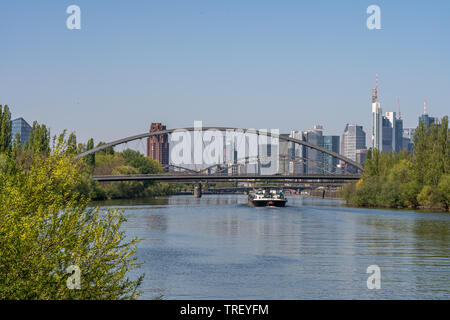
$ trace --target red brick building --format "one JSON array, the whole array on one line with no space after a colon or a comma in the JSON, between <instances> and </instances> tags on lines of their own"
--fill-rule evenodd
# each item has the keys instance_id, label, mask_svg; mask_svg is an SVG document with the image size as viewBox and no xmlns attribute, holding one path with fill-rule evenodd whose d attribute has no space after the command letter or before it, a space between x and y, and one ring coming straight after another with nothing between
<instances>
[{"instance_id":1,"label":"red brick building","mask_svg":"<svg viewBox=\"0 0 450 320\"><path fill-rule=\"evenodd\" d=\"M169 165L169 151L168 134L160 134L162 135L152 136L147 139L147 156L157 161L163 165ZM150 128L150 132L156 132L166 130L166 126L159 123L152 123Z\"/></svg>"}]
</instances>

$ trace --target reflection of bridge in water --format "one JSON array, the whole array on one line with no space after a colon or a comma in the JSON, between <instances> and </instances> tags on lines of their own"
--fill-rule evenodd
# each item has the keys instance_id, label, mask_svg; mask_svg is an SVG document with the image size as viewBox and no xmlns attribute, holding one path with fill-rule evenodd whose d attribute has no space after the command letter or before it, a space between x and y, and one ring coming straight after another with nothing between
<instances>
[{"instance_id":1,"label":"reflection of bridge in water","mask_svg":"<svg viewBox=\"0 0 450 320\"><path fill-rule=\"evenodd\" d=\"M167 166L168 172L164 174L132 175L100 176L94 176L95 180L103 182L126 181L157 181L187 183L196 183L196 195L201 197L201 183L226 182L244 182L256 184L266 182L284 184L282 185L315 184L340 185L359 179L362 168L361 164L332 151L305 141L282 135L276 134L263 130L247 130L224 127L203 127L201 131L208 131L215 130L249 135L262 135L289 142L315 150L332 158L338 159L345 165L341 168L332 167L329 163L303 157L288 155L279 155L278 160L293 165L315 167L319 174L299 174L295 173L285 174L274 174L270 175L246 173L245 166L266 161L268 156L245 157L231 164L219 163L197 170L181 166L171 165ZM133 141L164 134L170 134L181 131L190 132L198 131L198 128L180 128L154 132L149 132L117 140L92 149L78 155L77 160L100 151Z\"/></svg>"}]
</instances>

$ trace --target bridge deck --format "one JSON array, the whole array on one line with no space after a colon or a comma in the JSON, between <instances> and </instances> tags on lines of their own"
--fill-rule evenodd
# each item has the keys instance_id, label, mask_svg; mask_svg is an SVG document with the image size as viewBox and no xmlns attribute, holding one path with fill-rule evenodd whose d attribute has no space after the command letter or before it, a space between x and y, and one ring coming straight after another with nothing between
<instances>
[{"instance_id":1,"label":"bridge deck","mask_svg":"<svg viewBox=\"0 0 450 320\"><path fill-rule=\"evenodd\" d=\"M178 174L151 174L147 175L136 175L94 176L93 179L99 181L107 182L122 181L170 181L174 182L178 181L182 182L197 181L195 182L204 181L265 181L269 180L286 181L303 181L301 182L310 181L314 182L335 181L350 181L359 180L362 176L357 174L351 175L259 175L255 174L235 175L227 176L229 175L216 175L212 174L210 175Z\"/></svg>"}]
</instances>

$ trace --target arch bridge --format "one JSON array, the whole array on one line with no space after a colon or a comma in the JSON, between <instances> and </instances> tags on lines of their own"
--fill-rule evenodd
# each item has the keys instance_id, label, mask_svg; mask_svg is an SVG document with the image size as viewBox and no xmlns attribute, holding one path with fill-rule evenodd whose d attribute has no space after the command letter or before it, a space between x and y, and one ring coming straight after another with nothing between
<instances>
[{"instance_id":1,"label":"arch bridge","mask_svg":"<svg viewBox=\"0 0 450 320\"><path fill-rule=\"evenodd\" d=\"M300 157L283 155L280 159L284 157L285 160L300 163L307 163L323 168L323 174L275 174L271 175L251 174L225 174L219 168L221 164L215 164L207 168L196 170L174 165L169 165L169 167L184 172L178 172L174 171L159 175L138 175L116 176L93 176L96 181L136 181L141 180L154 181L185 182L228 181L268 181L291 182L295 183L302 182L346 182L359 179L363 168L361 164L340 154L302 140L283 135L277 134L263 130L234 128L232 127L202 127L201 129L194 127L187 128L179 128L164 130L156 132L148 132L116 140L86 151L76 156L77 160L104 150L110 148L133 141L160 135L169 134L182 131L186 132L211 131L233 132L243 134L247 134L262 135L283 141L291 142L320 152L333 158L340 160L346 164L345 168L354 168L350 174L340 174L330 171L325 170L323 165L314 164L315 160ZM230 166L236 166L248 164L249 159L248 157L241 163L235 163ZM214 168L216 168L214 173L209 172ZM252 161L259 161L259 158Z\"/></svg>"}]
</instances>

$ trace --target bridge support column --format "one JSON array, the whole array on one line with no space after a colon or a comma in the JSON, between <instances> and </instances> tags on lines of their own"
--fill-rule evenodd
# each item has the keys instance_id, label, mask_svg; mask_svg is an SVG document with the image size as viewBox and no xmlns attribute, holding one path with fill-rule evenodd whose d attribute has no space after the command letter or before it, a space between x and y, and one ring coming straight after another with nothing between
<instances>
[{"instance_id":1,"label":"bridge support column","mask_svg":"<svg viewBox=\"0 0 450 320\"><path fill-rule=\"evenodd\" d=\"M200 183L198 183L194 185L194 197L197 198L201 198L202 196L202 184Z\"/></svg>"}]
</instances>

